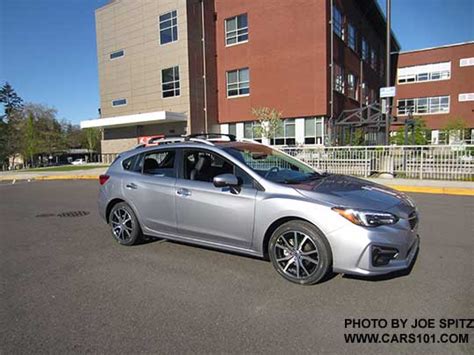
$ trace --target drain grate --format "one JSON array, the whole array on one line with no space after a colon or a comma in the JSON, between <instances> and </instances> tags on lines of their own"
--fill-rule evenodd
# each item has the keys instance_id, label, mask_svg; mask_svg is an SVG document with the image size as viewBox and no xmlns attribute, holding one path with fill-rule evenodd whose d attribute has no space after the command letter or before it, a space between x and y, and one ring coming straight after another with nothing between
<instances>
[{"instance_id":1,"label":"drain grate","mask_svg":"<svg viewBox=\"0 0 474 355\"><path fill-rule=\"evenodd\" d=\"M42 214L39 214L34 217L36 217L40 218L45 217L52 217L56 216L56 214L50 213L46 213Z\"/></svg>"},{"instance_id":2,"label":"drain grate","mask_svg":"<svg viewBox=\"0 0 474 355\"><path fill-rule=\"evenodd\" d=\"M56 215L59 217L82 217L90 214L90 212L86 211L69 211L67 212L63 212Z\"/></svg>"},{"instance_id":3,"label":"drain grate","mask_svg":"<svg viewBox=\"0 0 474 355\"><path fill-rule=\"evenodd\" d=\"M88 211L84 211L78 210L80 211L70 211L58 213L59 214L49 213L38 214L35 216L39 218L50 217L81 217L89 215L91 213Z\"/></svg>"}]
</instances>

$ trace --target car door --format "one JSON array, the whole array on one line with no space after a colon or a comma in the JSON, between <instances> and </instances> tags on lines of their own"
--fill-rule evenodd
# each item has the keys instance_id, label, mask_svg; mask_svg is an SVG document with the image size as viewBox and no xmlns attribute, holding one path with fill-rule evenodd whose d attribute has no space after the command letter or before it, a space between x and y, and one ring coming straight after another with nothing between
<instances>
[{"instance_id":1,"label":"car door","mask_svg":"<svg viewBox=\"0 0 474 355\"><path fill-rule=\"evenodd\" d=\"M251 244L253 235L255 202L257 191L248 175L229 161L218 154L204 149L183 149L180 160L181 165L176 185L176 209L178 233L183 236L236 247L249 248ZM212 178L221 173L234 173L243 181L238 191L228 188L218 188L213 185ZM202 176L192 176L202 156L208 156L212 161L205 167L206 171L202 171Z\"/></svg>"},{"instance_id":2,"label":"car door","mask_svg":"<svg viewBox=\"0 0 474 355\"><path fill-rule=\"evenodd\" d=\"M137 213L142 226L145 230L152 231L159 234L176 234L175 191L176 178L177 174L176 161L176 149L159 149L143 153L133 169L124 175L122 181L124 194L127 200L131 202Z\"/></svg>"}]
</instances>

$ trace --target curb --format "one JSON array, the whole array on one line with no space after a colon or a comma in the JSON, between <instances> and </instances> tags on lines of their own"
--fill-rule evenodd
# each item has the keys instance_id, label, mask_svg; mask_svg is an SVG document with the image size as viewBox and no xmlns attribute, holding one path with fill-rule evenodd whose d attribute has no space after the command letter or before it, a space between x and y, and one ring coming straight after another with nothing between
<instances>
[{"instance_id":1,"label":"curb","mask_svg":"<svg viewBox=\"0 0 474 355\"><path fill-rule=\"evenodd\" d=\"M404 192L424 193L429 194L454 195L463 196L474 196L474 188L466 188L444 187L415 186L405 185L396 185L386 184L388 187ZM66 180L96 180L100 177L97 175L51 175L47 176L40 176L29 178L16 178L15 176L4 179L5 178L0 178L0 181L9 181L13 182L21 180L36 181L43 181Z\"/></svg>"},{"instance_id":2,"label":"curb","mask_svg":"<svg viewBox=\"0 0 474 355\"><path fill-rule=\"evenodd\" d=\"M32 179L33 180L38 180L42 181L47 180L96 180L100 177L97 175L53 175L49 176L39 176Z\"/></svg>"},{"instance_id":3,"label":"curb","mask_svg":"<svg viewBox=\"0 0 474 355\"><path fill-rule=\"evenodd\" d=\"M470 188L465 188L443 187L436 187L414 186L392 185L385 185L391 188L404 192L410 192L421 193L434 194L455 195L470 196L474 196L474 189Z\"/></svg>"}]
</instances>

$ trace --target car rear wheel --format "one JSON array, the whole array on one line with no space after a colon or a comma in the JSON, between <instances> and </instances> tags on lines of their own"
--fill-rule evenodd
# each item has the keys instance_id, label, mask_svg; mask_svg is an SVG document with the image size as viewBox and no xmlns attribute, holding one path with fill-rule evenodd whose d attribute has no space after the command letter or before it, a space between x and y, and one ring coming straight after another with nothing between
<instances>
[{"instance_id":1,"label":"car rear wheel","mask_svg":"<svg viewBox=\"0 0 474 355\"><path fill-rule=\"evenodd\" d=\"M129 246L139 243L142 235L138 220L130 206L124 202L122 202L115 205L111 210L109 217L109 222L114 239L121 244Z\"/></svg>"},{"instance_id":2,"label":"car rear wheel","mask_svg":"<svg viewBox=\"0 0 474 355\"><path fill-rule=\"evenodd\" d=\"M279 274L289 281L300 284L308 285L315 284L323 280L327 274L331 271L332 261L332 256L330 247L322 232L313 225L307 222L294 220L285 223L274 231L270 239L268 250L270 258L274 267Z\"/></svg>"}]
</instances>

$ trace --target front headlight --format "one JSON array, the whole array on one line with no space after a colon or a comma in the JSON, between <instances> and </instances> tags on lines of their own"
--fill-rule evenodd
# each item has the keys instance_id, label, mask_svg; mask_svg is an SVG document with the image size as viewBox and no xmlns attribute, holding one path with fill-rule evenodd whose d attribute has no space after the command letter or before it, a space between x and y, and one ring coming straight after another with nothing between
<instances>
[{"instance_id":1,"label":"front headlight","mask_svg":"<svg viewBox=\"0 0 474 355\"><path fill-rule=\"evenodd\" d=\"M331 209L338 213L345 218L353 223L357 225L368 227L374 227L382 225L389 225L397 223L399 219L398 217L390 213L386 212L380 212L365 210L360 210L348 208L339 207L335 207Z\"/></svg>"}]
</instances>

